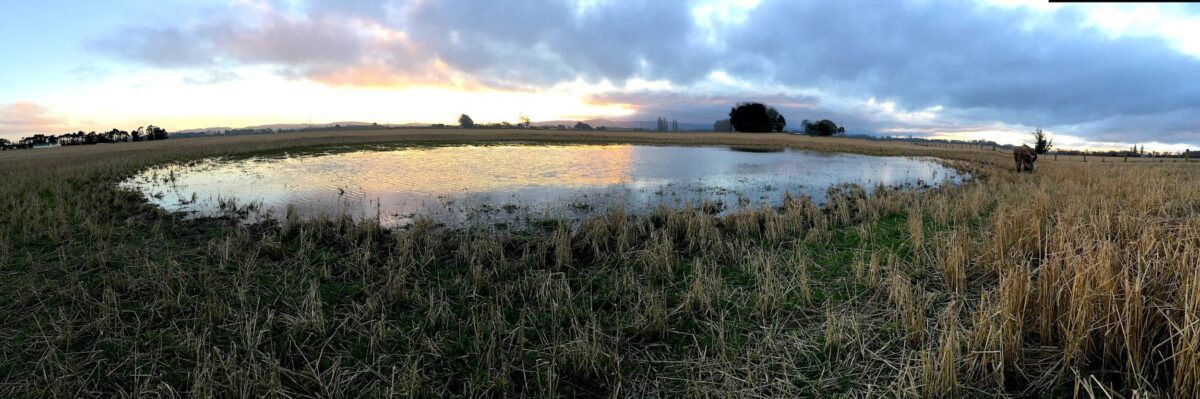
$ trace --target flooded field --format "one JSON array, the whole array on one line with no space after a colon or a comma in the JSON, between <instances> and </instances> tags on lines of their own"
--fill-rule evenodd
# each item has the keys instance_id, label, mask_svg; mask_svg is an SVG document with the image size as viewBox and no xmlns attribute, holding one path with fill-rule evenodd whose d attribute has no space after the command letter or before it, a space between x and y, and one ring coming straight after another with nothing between
<instances>
[{"instance_id":1,"label":"flooded field","mask_svg":"<svg viewBox=\"0 0 1200 399\"><path fill-rule=\"evenodd\" d=\"M510 225L551 218L577 219L618 206L636 214L661 205L673 207L706 205L720 210L779 203L785 195L808 196L820 203L831 186L856 183L870 191L879 187L922 188L960 182L964 175L929 158L883 157L790 150L766 150L719 147L680 147L633 145L466 145L458 146L401 148L369 148L249 157L208 159L196 162L151 168L120 184L124 188L141 192L153 203L173 212L184 212L196 217L237 213L284 219L290 212L297 217L349 215L358 218L377 218L386 226L404 226L423 216L450 225L476 224Z\"/></svg>"}]
</instances>

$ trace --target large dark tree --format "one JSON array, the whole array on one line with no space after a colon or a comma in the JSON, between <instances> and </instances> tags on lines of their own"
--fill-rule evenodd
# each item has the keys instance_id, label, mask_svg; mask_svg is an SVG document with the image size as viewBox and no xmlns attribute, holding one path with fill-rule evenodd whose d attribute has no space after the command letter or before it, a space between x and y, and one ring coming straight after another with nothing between
<instances>
[{"instance_id":1,"label":"large dark tree","mask_svg":"<svg viewBox=\"0 0 1200 399\"><path fill-rule=\"evenodd\" d=\"M760 103L741 103L731 110L730 115L730 122L736 131L741 132L763 133L777 131L782 131L786 124L785 118L773 108L768 107Z\"/></svg>"},{"instance_id":2,"label":"large dark tree","mask_svg":"<svg viewBox=\"0 0 1200 399\"><path fill-rule=\"evenodd\" d=\"M461 128L468 129L473 128L475 124L473 120L469 115L465 114L461 114L458 120L459 124Z\"/></svg>"}]
</instances>

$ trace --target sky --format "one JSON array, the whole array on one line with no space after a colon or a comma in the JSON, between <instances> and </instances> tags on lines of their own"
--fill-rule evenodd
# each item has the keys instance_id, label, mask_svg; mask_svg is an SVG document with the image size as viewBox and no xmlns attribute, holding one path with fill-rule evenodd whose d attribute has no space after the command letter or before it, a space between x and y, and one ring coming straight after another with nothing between
<instances>
[{"instance_id":1,"label":"sky","mask_svg":"<svg viewBox=\"0 0 1200 399\"><path fill-rule=\"evenodd\" d=\"M116 0L112 1L0 0L0 137L157 125L171 130L287 123L375 122L380 123L453 123L462 112L481 122L516 121L521 114L535 120L653 120L657 117L706 124L726 117L732 104L756 100L777 107L795 129L801 120L835 120L850 133L1025 142L1036 127L1051 133L1059 147L1103 149L1142 144L1149 150L1174 151L1200 147L1200 6L1187 4L1050 4L1040 0L678 0L233 0Z\"/></svg>"}]
</instances>

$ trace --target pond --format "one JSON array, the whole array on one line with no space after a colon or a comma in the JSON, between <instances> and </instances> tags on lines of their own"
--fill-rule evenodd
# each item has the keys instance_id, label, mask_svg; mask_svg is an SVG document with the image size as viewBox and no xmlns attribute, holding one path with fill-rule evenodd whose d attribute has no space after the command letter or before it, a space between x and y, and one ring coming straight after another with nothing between
<instances>
[{"instance_id":1,"label":"pond","mask_svg":"<svg viewBox=\"0 0 1200 399\"><path fill-rule=\"evenodd\" d=\"M884 157L792 150L766 150L713 147L623 145L467 145L432 147L357 148L264 156L214 158L151 168L121 183L122 187L143 193L149 201L167 210L199 217L229 214L232 209L255 209L260 216L283 219L289 211L300 217L349 215L356 218L378 218L384 226L404 226L423 216L448 225L483 224L503 226L552 218L576 220L619 206L634 214L662 205L677 207L705 202L718 204L725 210L780 203L785 195L806 195L821 203L832 185L857 184L870 191L878 187L921 188L961 182L965 175L930 158Z\"/></svg>"}]
</instances>

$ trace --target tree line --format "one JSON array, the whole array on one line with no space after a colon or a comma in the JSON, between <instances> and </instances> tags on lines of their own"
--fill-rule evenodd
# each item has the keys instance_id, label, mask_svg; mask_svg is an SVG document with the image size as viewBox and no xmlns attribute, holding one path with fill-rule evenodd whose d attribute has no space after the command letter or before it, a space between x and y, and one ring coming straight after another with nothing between
<instances>
[{"instance_id":1,"label":"tree line","mask_svg":"<svg viewBox=\"0 0 1200 399\"><path fill-rule=\"evenodd\" d=\"M754 133L784 132L787 126L786 117L775 108L758 102L743 102L730 109L729 119L718 120L714 125L714 131L732 131ZM515 128L526 129L533 128L528 117L521 115L517 124L505 122L485 124L477 124L469 114L461 114L457 120L459 128L470 129L506 129ZM847 130L830 120L824 119L814 122L806 120L801 123L802 133L815 136L825 136L844 135ZM661 132L680 132L680 123L676 120L658 117L653 130ZM574 126L558 125L557 130L605 130L605 127L593 127L584 122L577 122ZM433 128L450 127L444 124L433 124ZM543 127L551 130L555 127Z\"/></svg>"},{"instance_id":2,"label":"tree line","mask_svg":"<svg viewBox=\"0 0 1200 399\"><path fill-rule=\"evenodd\" d=\"M164 140L169 138L168 131L160 127L150 125L129 131L115 129L105 132L86 132L81 131L57 135L37 134L22 138L15 142L5 139L0 139L0 150L26 149L47 146L60 146L89 145L109 143Z\"/></svg>"},{"instance_id":3,"label":"tree line","mask_svg":"<svg viewBox=\"0 0 1200 399\"><path fill-rule=\"evenodd\" d=\"M461 114L458 120L460 127L466 129L527 129L532 126L530 118L522 114L518 118L518 122L514 124L507 122L484 124L476 124L470 116L466 114ZM431 127L437 127L440 125L436 124Z\"/></svg>"},{"instance_id":4,"label":"tree line","mask_svg":"<svg viewBox=\"0 0 1200 399\"><path fill-rule=\"evenodd\" d=\"M732 131L754 133L784 132L787 125L786 118L774 107L755 102L747 102L738 104L730 110L729 119L717 121L714 125L714 131ZM825 136L844 135L846 131L844 127L839 126L831 120L824 119L814 122L805 119L801 123L801 133L814 136Z\"/></svg>"},{"instance_id":5,"label":"tree line","mask_svg":"<svg viewBox=\"0 0 1200 399\"><path fill-rule=\"evenodd\" d=\"M461 114L458 120L459 127L465 129L555 129L555 127L546 126L540 127L536 127L532 125L530 118L524 115L520 115L516 124L505 122L482 124L477 124L468 114ZM557 125L556 130L576 130L589 131L596 130L603 131L608 129L604 126L594 127L587 123L583 122L576 122L575 126ZM433 128L444 128L448 126L442 124L435 124L430 126Z\"/></svg>"}]
</instances>

